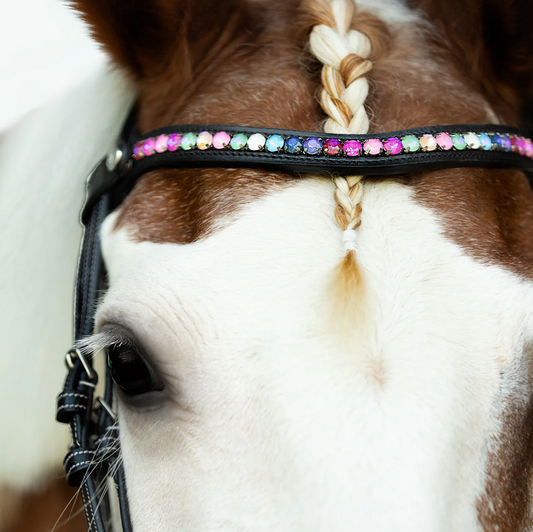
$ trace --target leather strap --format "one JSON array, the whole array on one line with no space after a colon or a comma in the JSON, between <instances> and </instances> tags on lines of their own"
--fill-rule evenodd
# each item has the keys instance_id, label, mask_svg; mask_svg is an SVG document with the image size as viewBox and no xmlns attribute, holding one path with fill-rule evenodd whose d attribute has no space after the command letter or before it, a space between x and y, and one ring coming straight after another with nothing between
<instances>
[{"instance_id":1,"label":"leather strap","mask_svg":"<svg viewBox=\"0 0 533 532\"><path fill-rule=\"evenodd\" d=\"M69 486L79 486L90 532L106 532L110 530L110 506L107 482L107 474L113 474L118 491L125 532L131 531L125 491L125 477L119 455L118 435L113 418L106 409L95 405L95 389L98 379L90 358L73 349L67 354L68 372L62 391L57 398L57 421L71 425L72 443L64 462L64 468ZM75 300L75 339L79 340L92 332L94 325L94 316L99 290L103 286L104 272L99 235L100 228L109 208L109 194L103 194L89 213L84 233L78 266ZM106 375L105 405L111 405L113 388L111 377Z\"/></svg>"},{"instance_id":2,"label":"leather strap","mask_svg":"<svg viewBox=\"0 0 533 532\"><path fill-rule=\"evenodd\" d=\"M457 167L494 167L499 168L514 167L533 173L533 151L525 149L526 139L517 128L491 124L463 124L407 129L376 134L356 135L330 135L320 132L198 124L184 124L157 129L142 135L135 134L133 125L125 128L117 144L120 160L116 168L110 170L103 161L89 179L86 204L81 219L86 222L88 212L101 195L111 189L115 190L115 203L119 204L131 190L140 176L155 169L198 167L226 167L261 168L295 173L342 174L362 174L368 176L396 176L416 172ZM401 147L401 153L387 155L383 148L378 155L367 155L363 152L357 156L349 156L342 150L336 155L328 155L326 150L320 150L314 155L300 149L298 153L288 153L287 148L287 139L298 138L304 143L305 139L317 138L323 146L331 139L343 144L348 141L356 141L363 147L368 140L377 140L383 144L390 138L403 139L410 136L419 139L426 134L435 137L442 133L463 136L470 133L490 135L494 143L489 151L481 147L458 149L434 149L426 152L422 146L412 153ZM255 134L260 134L266 139L272 136L281 136L285 145L272 153L265 148L253 150L246 147L236 150L229 148L217 149L212 145L204 149L194 146L190 149L177 148L173 151L166 149L160 153L154 151L149 155L137 157L139 146L148 139L154 140L163 135L191 133L195 135L201 132L208 132L211 136L223 131L230 136L241 134L248 138Z\"/></svg>"}]
</instances>

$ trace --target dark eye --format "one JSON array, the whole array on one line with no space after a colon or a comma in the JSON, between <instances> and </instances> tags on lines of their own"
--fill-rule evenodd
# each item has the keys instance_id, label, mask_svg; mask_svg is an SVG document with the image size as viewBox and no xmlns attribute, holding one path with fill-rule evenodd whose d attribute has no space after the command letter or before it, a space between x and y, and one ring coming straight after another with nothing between
<instances>
[{"instance_id":1,"label":"dark eye","mask_svg":"<svg viewBox=\"0 0 533 532\"><path fill-rule=\"evenodd\" d=\"M121 388L125 394L133 396L155 391L160 391L164 387L162 382L140 354L134 347L127 345L110 346L107 350L108 356L108 362L112 377L117 386Z\"/></svg>"}]
</instances>

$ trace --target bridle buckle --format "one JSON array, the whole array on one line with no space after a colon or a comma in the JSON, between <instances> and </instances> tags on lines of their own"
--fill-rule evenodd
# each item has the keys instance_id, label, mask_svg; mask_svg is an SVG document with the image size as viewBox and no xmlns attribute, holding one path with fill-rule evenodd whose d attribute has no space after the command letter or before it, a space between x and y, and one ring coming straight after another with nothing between
<instances>
[{"instance_id":1,"label":"bridle buckle","mask_svg":"<svg viewBox=\"0 0 533 532\"><path fill-rule=\"evenodd\" d=\"M79 360L82 365L89 380L92 381L96 379L96 375L95 373L89 364L86 358L80 350L80 349L72 347L66 354L65 357L65 362L67 369L72 370L74 367L74 362L76 359Z\"/></svg>"}]
</instances>

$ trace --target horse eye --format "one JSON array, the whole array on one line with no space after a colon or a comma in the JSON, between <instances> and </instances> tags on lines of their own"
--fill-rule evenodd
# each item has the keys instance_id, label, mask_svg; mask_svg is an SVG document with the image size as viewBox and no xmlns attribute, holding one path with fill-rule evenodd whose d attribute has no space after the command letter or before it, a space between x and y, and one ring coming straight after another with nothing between
<instances>
[{"instance_id":1,"label":"horse eye","mask_svg":"<svg viewBox=\"0 0 533 532\"><path fill-rule=\"evenodd\" d=\"M163 389L163 384L152 369L134 347L127 345L114 345L107 348L108 362L112 377L117 386L126 394L132 396L138 395L154 391L159 391Z\"/></svg>"}]
</instances>

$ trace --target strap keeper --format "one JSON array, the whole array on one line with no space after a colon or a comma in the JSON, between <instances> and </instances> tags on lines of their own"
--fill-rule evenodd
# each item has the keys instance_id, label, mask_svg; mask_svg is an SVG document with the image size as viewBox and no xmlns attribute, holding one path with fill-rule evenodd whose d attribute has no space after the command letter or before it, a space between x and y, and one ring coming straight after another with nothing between
<instances>
[{"instance_id":1,"label":"strap keeper","mask_svg":"<svg viewBox=\"0 0 533 532\"><path fill-rule=\"evenodd\" d=\"M70 391L65 391L57 396L56 417L57 421L61 423L69 423L75 414L79 414L86 415L89 405L89 398L86 394Z\"/></svg>"},{"instance_id":2,"label":"strap keeper","mask_svg":"<svg viewBox=\"0 0 533 532\"><path fill-rule=\"evenodd\" d=\"M70 452L69 452L65 458L63 465L69 486L79 487L84 480L90 467L95 467L94 460L95 453L96 452L80 448L75 448Z\"/></svg>"}]
</instances>

